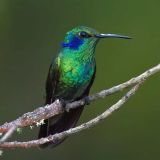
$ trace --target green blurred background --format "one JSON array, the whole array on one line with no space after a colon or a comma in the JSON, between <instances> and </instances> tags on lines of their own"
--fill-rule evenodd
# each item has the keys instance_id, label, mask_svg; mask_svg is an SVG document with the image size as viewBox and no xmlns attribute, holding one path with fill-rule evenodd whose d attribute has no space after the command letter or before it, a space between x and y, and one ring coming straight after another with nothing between
<instances>
[{"instance_id":1,"label":"green blurred background","mask_svg":"<svg viewBox=\"0 0 160 160\"><path fill-rule=\"evenodd\" d=\"M132 36L132 40L109 39L101 41L98 45L96 50L97 68L97 74L96 79L91 91L93 93L120 83L125 81L139 74L160 62L160 1L156 0L149 1L143 0L120 0L122 1L114 0L87 0L63 0L1 0L0 3L0 104L0 124L12 120L24 113L30 111L43 104L45 95L44 86L48 70L52 57L59 49L60 43L63 39L65 32L76 26L81 25L92 27L104 33L117 33ZM2 158L7 160L12 159L21 159L26 160L30 159L47 160L53 159L60 160L73 160L90 159L95 160L99 159L104 160L141 160L160 159L160 99L159 101L160 89L159 85L160 73L147 80L135 96L131 98L125 106L117 112L97 126L91 129L82 132L77 135L72 136L55 149L40 150L36 148L30 149L25 149L5 150ZM90 107L86 108L79 122L84 122L99 114L121 97L123 93L119 93L93 103ZM14 139L21 140L25 140L37 138L38 129L31 130L29 129L24 129L21 135L15 135Z\"/></svg>"}]
</instances>

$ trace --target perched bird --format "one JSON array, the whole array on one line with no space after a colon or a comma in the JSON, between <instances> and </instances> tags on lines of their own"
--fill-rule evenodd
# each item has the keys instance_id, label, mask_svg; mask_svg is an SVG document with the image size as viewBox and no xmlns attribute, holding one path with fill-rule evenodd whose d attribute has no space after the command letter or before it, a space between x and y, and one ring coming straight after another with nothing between
<instances>
[{"instance_id":1,"label":"perched bird","mask_svg":"<svg viewBox=\"0 0 160 160\"><path fill-rule=\"evenodd\" d=\"M64 40L61 44L61 48L59 52L52 62L50 66L48 75L46 83L46 99L45 104L49 104L53 102L57 99L63 100L66 102L70 102L78 100L87 96L93 83L95 76L96 72L95 49L97 42L102 38L118 38L129 39L129 37L121 35L113 34L102 34L91 28L81 26L77 27L66 33ZM83 110L84 106L82 106L64 113L60 116L47 119L44 124L40 127L39 135L38 137L40 138L55 134L55 133L59 133L75 126ZM40 146L42 148L49 146L54 147L61 143L64 139L58 141L55 143L49 142Z\"/></svg>"}]
</instances>

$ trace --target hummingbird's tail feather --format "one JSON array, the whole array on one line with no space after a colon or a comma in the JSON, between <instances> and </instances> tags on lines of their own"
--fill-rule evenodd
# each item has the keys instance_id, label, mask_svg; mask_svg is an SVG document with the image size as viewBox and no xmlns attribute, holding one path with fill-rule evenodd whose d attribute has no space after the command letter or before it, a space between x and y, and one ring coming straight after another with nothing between
<instances>
[{"instance_id":1,"label":"hummingbird's tail feather","mask_svg":"<svg viewBox=\"0 0 160 160\"><path fill-rule=\"evenodd\" d=\"M54 135L54 134L62 132L69 129L70 128L74 127L79 119L80 116L82 112L84 107L83 106L75 109L73 109L68 112L63 113L60 117L56 118L56 121L55 118L52 118L45 120L45 124L40 127L40 129L39 133L38 138L46 137L50 135ZM66 139L64 138L59 140L58 140L55 142L50 142L40 145L40 149L41 148L51 147L51 148L55 147L61 143Z\"/></svg>"}]
</instances>

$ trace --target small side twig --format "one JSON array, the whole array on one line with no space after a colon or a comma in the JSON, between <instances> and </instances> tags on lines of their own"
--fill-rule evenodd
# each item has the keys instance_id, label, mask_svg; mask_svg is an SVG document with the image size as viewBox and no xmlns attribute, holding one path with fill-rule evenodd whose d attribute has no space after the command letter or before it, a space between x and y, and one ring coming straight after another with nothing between
<instances>
[{"instance_id":1,"label":"small side twig","mask_svg":"<svg viewBox=\"0 0 160 160\"><path fill-rule=\"evenodd\" d=\"M0 140L0 144L7 141L12 135L15 131L17 128L16 124L15 126L12 126L4 135Z\"/></svg>"}]
</instances>

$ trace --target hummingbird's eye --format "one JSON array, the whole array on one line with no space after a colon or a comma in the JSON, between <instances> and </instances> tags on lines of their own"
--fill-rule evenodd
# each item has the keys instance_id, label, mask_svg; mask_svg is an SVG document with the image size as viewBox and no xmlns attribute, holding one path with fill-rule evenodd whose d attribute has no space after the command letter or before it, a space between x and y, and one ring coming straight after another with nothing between
<instances>
[{"instance_id":1,"label":"hummingbird's eye","mask_svg":"<svg viewBox=\"0 0 160 160\"><path fill-rule=\"evenodd\" d=\"M82 31L80 33L79 31L79 36L83 38L90 38L92 36L86 32Z\"/></svg>"}]
</instances>

